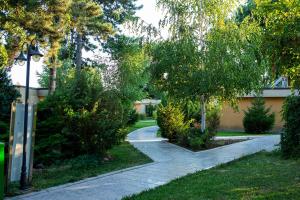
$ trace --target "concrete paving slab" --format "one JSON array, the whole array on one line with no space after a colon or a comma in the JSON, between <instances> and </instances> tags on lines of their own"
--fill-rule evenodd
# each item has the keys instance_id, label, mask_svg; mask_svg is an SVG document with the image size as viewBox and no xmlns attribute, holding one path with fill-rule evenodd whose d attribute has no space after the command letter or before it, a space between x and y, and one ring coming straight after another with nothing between
<instances>
[{"instance_id":1,"label":"concrete paving slab","mask_svg":"<svg viewBox=\"0 0 300 200\"><path fill-rule=\"evenodd\" d=\"M281 136L275 135L259 137L246 141L199 152L193 152L169 143L163 139L156 137L157 126L153 126L146 128L140 129L133 132L128 136L128 140L131 144L154 160L154 163L144 165L102 175L77 182L55 187L25 195L5 199L10 200L82 200L120 200L122 197L138 193L167 183L175 179L197 171L208 169L216 166L220 164L226 163L244 156L249 155L264 150L270 151L276 149Z\"/></svg>"}]
</instances>

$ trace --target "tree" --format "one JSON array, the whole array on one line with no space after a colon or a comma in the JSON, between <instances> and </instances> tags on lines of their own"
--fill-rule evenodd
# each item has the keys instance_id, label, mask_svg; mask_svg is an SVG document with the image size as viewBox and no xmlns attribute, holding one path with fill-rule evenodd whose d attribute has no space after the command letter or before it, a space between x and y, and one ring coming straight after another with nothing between
<instances>
[{"instance_id":1,"label":"tree","mask_svg":"<svg viewBox=\"0 0 300 200\"><path fill-rule=\"evenodd\" d=\"M131 20L135 18L135 11L143 7L141 6L137 6L136 4L137 0L96 0L96 2L97 2L102 6L104 14L104 20L107 22L112 24L114 28L118 28L119 25L129 20Z\"/></svg>"},{"instance_id":2,"label":"tree","mask_svg":"<svg viewBox=\"0 0 300 200\"><path fill-rule=\"evenodd\" d=\"M261 133L265 133L273 128L274 123L275 119L275 113L270 113L271 108L265 108L265 102L263 98L259 97L256 97L252 103L252 106L247 110L249 111L244 111L245 115L243 120L243 124L245 129L245 132L250 133L257 133L255 134Z\"/></svg>"},{"instance_id":3,"label":"tree","mask_svg":"<svg viewBox=\"0 0 300 200\"><path fill-rule=\"evenodd\" d=\"M50 68L50 82L49 89L51 94L55 87L56 68L60 65L57 59L58 50L59 51L61 42L70 26L70 15L69 11L70 5L70 0L48 0L44 1L4 1L0 9L0 31L5 44L5 47L9 56L9 61L8 65L12 65L17 52L20 51L24 42L30 42L34 39L37 39L47 51L44 59L46 66Z\"/></svg>"},{"instance_id":4,"label":"tree","mask_svg":"<svg viewBox=\"0 0 300 200\"><path fill-rule=\"evenodd\" d=\"M0 141L4 142L8 142L9 130L11 107L12 102L17 99L20 95L19 93L12 84L12 83L9 76L8 77L7 69L4 69L0 67Z\"/></svg>"},{"instance_id":5,"label":"tree","mask_svg":"<svg viewBox=\"0 0 300 200\"><path fill-rule=\"evenodd\" d=\"M145 47L140 42L139 38L128 37L123 35L119 35L114 38L109 39L106 46L106 51L110 53L112 57L112 59L116 61L117 73L117 78L115 83L120 90L123 97L131 102L142 98L145 94L143 90L144 85L146 84L149 77L147 71L150 63L150 59L147 54Z\"/></svg>"},{"instance_id":6,"label":"tree","mask_svg":"<svg viewBox=\"0 0 300 200\"><path fill-rule=\"evenodd\" d=\"M165 18L170 25L171 39L159 44L154 48L153 55L152 73L155 81L159 88L168 92L169 95L182 98L198 99L201 103L201 128L203 132L206 127L206 104L213 97L223 100L234 100L238 95L248 93L259 86L264 72L264 63L260 59L260 55L257 48L260 44L260 31L257 24L253 23L245 23L239 26L227 19L231 10L230 7L237 2L231 1L198 1L194 0L184 1L173 1L161 0L160 2L167 11L169 15Z\"/></svg>"},{"instance_id":7,"label":"tree","mask_svg":"<svg viewBox=\"0 0 300 200\"><path fill-rule=\"evenodd\" d=\"M300 36L299 34L300 26L299 22L300 18L300 2L297 0L283 0L277 1L257 0L255 1L256 7L254 11L253 11L255 19L260 23L263 28L263 42L261 50L265 57L269 62L271 64L271 68L273 72L273 77L284 75L290 77L291 81L291 85L294 87L300 87Z\"/></svg>"}]
</instances>

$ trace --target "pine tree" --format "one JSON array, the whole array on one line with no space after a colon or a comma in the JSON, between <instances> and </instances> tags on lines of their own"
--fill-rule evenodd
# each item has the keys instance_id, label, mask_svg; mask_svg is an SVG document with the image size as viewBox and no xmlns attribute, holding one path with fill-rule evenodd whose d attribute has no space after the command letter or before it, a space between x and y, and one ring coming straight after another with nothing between
<instances>
[{"instance_id":1,"label":"pine tree","mask_svg":"<svg viewBox=\"0 0 300 200\"><path fill-rule=\"evenodd\" d=\"M265 102L263 98L259 97L257 99L256 97L252 103L252 106L247 110L249 111L244 111L245 115L244 120L243 118L243 123L245 130L245 132L250 133L265 133L271 130L274 124L275 119L275 115L274 113L270 113L271 107L267 108L265 108Z\"/></svg>"}]
</instances>

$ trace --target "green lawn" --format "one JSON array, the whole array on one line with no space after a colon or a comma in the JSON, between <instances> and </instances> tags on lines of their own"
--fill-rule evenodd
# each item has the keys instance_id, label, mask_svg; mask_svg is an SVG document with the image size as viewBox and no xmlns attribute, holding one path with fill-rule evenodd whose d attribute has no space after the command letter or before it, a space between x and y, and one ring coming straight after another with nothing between
<instances>
[{"instance_id":1,"label":"green lawn","mask_svg":"<svg viewBox=\"0 0 300 200\"><path fill-rule=\"evenodd\" d=\"M147 163L151 162L152 160L129 144L127 142L115 147L109 151L109 155L113 158L108 161L104 161L103 158L99 158L94 156L83 156L73 159L65 161L62 163L54 165L44 170L40 171L34 171L33 176L33 189L38 190L58 185L76 181L86 178L95 176L109 172L126 168ZM8 195L14 195L18 193L18 184L13 184L9 187L10 191Z\"/></svg>"},{"instance_id":2,"label":"green lawn","mask_svg":"<svg viewBox=\"0 0 300 200\"><path fill-rule=\"evenodd\" d=\"M221 131L219 132L218 132L216 136L246 136L261 135L271 135L269 134L253 134L242 132L226 132Z\"/></svg>"},{"instance_id":3,"label":"green lawn","mask_svg":"<svg viewBox=\"0 0 300 200\"><path fill-rule=\"evenodd\" d=\"M155 199L160 200L197 200L216 199L220 200L231 199L259 199L263 200L268 199L276 200L291 199L300 199L300 159L296 160L284 160L276 153L270 153L262 152L260 153L246 157L228 164L219 166L215 168L190 175L184 177L171 182L168 184L142 193L136 196L125 198L123 200L151 200Z\"/></svg>"},{"instance_id":4,"label":"green lawn","mask_svg":"<svg viewBox=\"0 0 300 200\"><path fill-rule=\"evenodd\" d=\"M157 123L156 120L141 120L137 122L135 123L137 124L132 125L134 126L129 127L129 132L131 132L138 129L150 126L154 126L158 124Z\"/></svg>"}]
</instances>

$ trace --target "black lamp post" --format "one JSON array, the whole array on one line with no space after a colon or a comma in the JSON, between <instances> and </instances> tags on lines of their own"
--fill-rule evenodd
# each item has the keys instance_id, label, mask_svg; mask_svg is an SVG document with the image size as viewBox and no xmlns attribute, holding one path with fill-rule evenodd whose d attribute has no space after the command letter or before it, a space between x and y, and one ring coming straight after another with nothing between
<instances>
[{"instance_id":1,"label":"black lamp post","mask_svg":"<svg viewBox=\"0 0 300 200\"><path fill-rule=\"evenodd\" d=\"M34 61L38 61L43 55L39 50L37 44L33 45L32 41L31 43L26 45L27 47L26 52L27 50L27 55L24 54L23 49L23 44L20 55L16 58L16 60L19 65L24 65L27 60L26 82L25 97L24 123L23 142L22 168L21 170L20 185L20 189L25 190L27 187L27 178L26 173L27 175L26 164L26 156L27 152L26 148L27 144L27 134L28 126L27 128L28 122L28 106L29 90L30 70L30 64L31 58L32 56Z\"/></svg>"}]
</instances>

